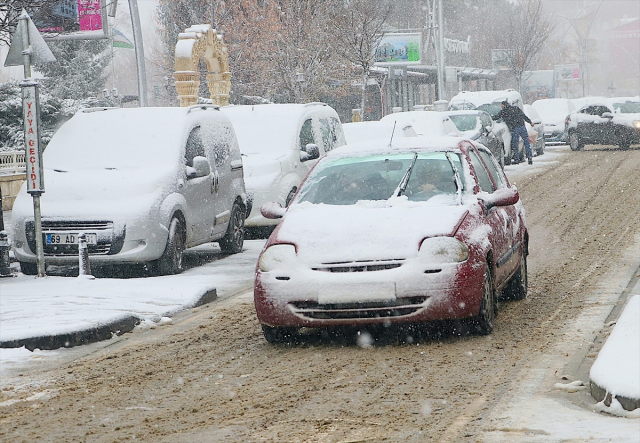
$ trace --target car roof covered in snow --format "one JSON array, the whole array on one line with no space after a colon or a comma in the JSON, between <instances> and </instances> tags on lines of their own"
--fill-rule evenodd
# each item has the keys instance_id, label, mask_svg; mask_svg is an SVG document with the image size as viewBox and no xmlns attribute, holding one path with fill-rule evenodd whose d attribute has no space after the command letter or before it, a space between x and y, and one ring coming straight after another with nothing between
<instances>
[{"instance_id":1,"label":"car roof covered in snow","mask_svg":"<svg viewBox=\"0 0 640 443\"><path fill-rule=\"evenodd\" d=\"M487 91L463 91L459 93L450 100L450 103L468 102L473 104L474 106L478 107L485 104L500 102L507 100L512 104L517 100L521 100L521 95L516 91L511 89L509 90Z\"/></svg>"},{"instance_id":2,"label":"car roof covered in snow","mask_svg":"<svg viewBox=\"0 0 640 443\"><path fill-rule=\"evenodd\" d=\"M387 141L379 140L350 144L334 149L327 154L327 158L356 157L370 155L394 153L419 152L453 151L459 153L459 146L461 141L469 141L461 137L443 136L437 137L405 137L393 140L391 144Z\"/></svg>"}]
</instances>

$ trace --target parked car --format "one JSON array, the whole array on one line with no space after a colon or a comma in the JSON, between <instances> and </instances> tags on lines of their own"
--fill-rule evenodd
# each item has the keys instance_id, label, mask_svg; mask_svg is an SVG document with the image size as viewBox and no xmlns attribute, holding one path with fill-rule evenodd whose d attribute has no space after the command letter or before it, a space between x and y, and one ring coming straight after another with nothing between
<instances>
[{"instance_id":1,"label":"parked car","mask_svg":"<svg viewBox=\"0 0 640 443\"><path fill-rule=\"evenodd\" d=\"M252 209L245 223L247 228L257 232L265 231L267 236L278 221L264 218L260 213L260 207L264 202L275 201L286 206L292 198L299 187L302 180L318 159L333 149L345 144L342 126L338 115L334 109L323 103L310 103L308 104L271 104L232 106L225 107L221 110L232 122L237 134L244 165L244 175L247 191L251 196L253 201Z\"/></svg>"},{"instance_id":2,"label":"parked car","mask_svg":"<svg viewBox=\"0 0 640 443\"><path fill-rule=\"evenodd\" d=\"M85 232L91 264L98 266L125 263L149 264L163 274L180 273L183 269L183 249L209 242L218 242L224 252L239 253L243 248L246 199L242 161L234 130L228 118L214 106L199 105L188 108L138 108L120 109L98 108L81 110L58 130L48 145L43 157L45 191L41 198L43 241L46 264L66 265L78 263L78 234ZM36 243L32 200L23 185L13 207L14 251L23 273L36 274Z\"/></svg>"},{"instance_id":3,"label":"parked car","mask_svg":"<svg viewBox=\"0 0 640 443\"><path fill-rule=\"evenodd\" d=\"M562 98L554 98L552 99L543 99L535 101L532 105L540 116L544 125L544 139L546 144L565 143L564 128L564 124L566 116L577 110L571 100Z\"/></svg>"},{"instance_id":4,"label":"parked car","mask_svg":"<svg viewBox=\"0 0 640 443\"><path fill-rule=\"evenodd\" d=\"M523 109L523 101L520 93L512 89L492 91L462 91L451 99L449 103L449 110L481 110L487 112L493 119L501 110L501 103L506 100L512 105ZM510 165L512 160L513 154L511 151L511 134L507 126L503 121L499 120L494 123L493 130L496 135L502 139L505 152L503 164ZM523 149L521 140L519 149Z\"/></svg>"},{"instance_id":5,"label":"parked car","mask_svg":"<svg viewBox=\"0 0 640 443\"><path fill-rule=\"evenodd\" d=\"M465 319L481 334L489 334L493 330L497 294L519 300L527 296L528 235L524 210L518 194L488 149L471 141L452 137L416 138L397 139L391 146L385 141L349 145L329 153L311 172L286 210L277 203L266 203L261 210L266 217L281 220L259 257L254 288L255 307L267 342L290 341L299 328L423 322L447 319Z\"/></svg>"},{"instance_id":6,"label":"parked car","mask_svg":"<svg viewBox=\"0 0 640 443\"><path fill-rule=\"evenodd\" d=\"M526 116L532 121L534 125L533 127L526 122L525 123L529 136L529 140L531 145L532 153L538 156L543 155L545 146L545 125L535 108L531 105L523 104L523 110Z\"/></svg>"},{"instance_id":7,"label":"parked car","mask_svg":"<svg viewBox=\"0 0 640 443\"><path fill-rule=\"evenodd\" d=\"M407 112L399 112L386 115L379 121L387 123L394 124L400 127L411 126L414 130L417 136L425 136L429 137L440 136L450 136L461 137L462 134L451 120L447 113L432 111L409 111Z\"/></svg>"},{"instance_id":8,"label":"parked car","mask_svg":"<svg viewBox=\"0 0 640 443\"><path fill-rule=\"evenodd\" d=\"M640 100L636 101L626 99L622 101L615 99L606 99L601 102L584 106L577 112L568 115L565 122L565 132L572 150L582 150L586 144L607 145L617 145L622 149L628 149L630 145L640 143Z\"/></svg>"},{"instance_id":9,"label":"parked car","mask_svg":"<svg viewBox=\"0 0 640 443\"><path fill-rule=\"evenodd\" d=\"M570 100L576 109L576 111L588 105L601 103L606 101L608 99L603 96L588 96L586 97L571 99Z\"/></svg>"},{"instance_id":10,"label":"parked car","mask_svg":"<svg viewBox=\"0 0 640 443\"><path fill-rule=\"evenodd\" d=\"M486 111L472 110L460 110L458 111L449 111L448 115L456 126L462 133L464 137L469 138L487 147L498 161L501 167L504 167L504 148L502 138L499 138L493 131L494 122Z\"/></svg>"},{"instance_id":11,"label":"parked car","mask_svg":"<svg viewBox=\"0 0 640 443\"><path fill-rule=\"evenodd\" d=\"M393 122L387 121L367 121L365 122L357 122L345 123L342 125L345 138L347 144L357 143L376 140L386 140L390 142L394 139L405 137L414 137L418 135L410 124L397 125Z\"/></svg>"}]
</instances>

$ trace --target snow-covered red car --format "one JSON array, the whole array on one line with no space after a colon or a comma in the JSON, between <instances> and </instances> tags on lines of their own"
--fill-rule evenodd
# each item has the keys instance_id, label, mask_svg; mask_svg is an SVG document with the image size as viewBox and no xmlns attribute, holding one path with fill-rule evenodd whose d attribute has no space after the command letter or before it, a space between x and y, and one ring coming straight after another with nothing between
<instances>
[{"instance_id":1,"label":"snow-covered red car","mask_svg":"<svg viewBox=\"0 0 640 443\"><path fill-rule=\"evenodd\" d=\"M524 209L517 190L509 181L488 149L471 141L454 137L416 138L401 138L390 145L385 141L355 144L336 149L320 160L307 177L287 209L274 202L261 207L264 217L282 220L269 239L258 261L254 289L255 308L266 339L270 342L286 341L296 334L298 328L422 322L447 319L467 319L478 334L492 333L499 293L514 300L526 298L528 238Z\"/></svg>"}]
</instances>

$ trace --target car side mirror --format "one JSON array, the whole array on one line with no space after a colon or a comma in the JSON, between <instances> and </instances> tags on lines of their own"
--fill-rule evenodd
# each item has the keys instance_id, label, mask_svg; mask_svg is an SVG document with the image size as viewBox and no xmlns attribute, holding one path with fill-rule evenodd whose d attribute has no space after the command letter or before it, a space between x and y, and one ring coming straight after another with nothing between
<instances>
[{"instance_id":1,"label":"car side mirror","mask_svg":"<svg viewBox=\"0 0 640 443\"><path fill-rule=\"evenodd\" d=\"M317 144L316 144L311 143L307 144L305 148L300 154L300 158L301 162L317 159L319 158L319 148Z\"/></svg>"},{"instance_id":2,"label":"car side mirror","mask_svg":"<svg viewBox=\"0 0 640 443\"><path fill-rule=\"evenodd\" d=\"M612 113L608 112L606 112L602 114L603 119L604 118L611 119L614 117Z\"/></svg>"},{"instance_id":3,"label":"car side mirror","mask_svg":"<svg viewBox=\"0 0 640 443\"><path fill-rule=\"evenodd\" d=\"M283 217L286 212L286 209L282 207L280 203L274 202L267 202L262 205L260 209L262 216L268 219L278 219Z\"/></svg>"},{"instance_id":4,"label":"car side mirror","mask_svg":"<svg viewBox=\"0 0 640 443\"><path fill-rule=\"evenodd\" d=\"M196 156L193 160L193 167L187 166L185 169L186 175L188 179L196 178L210 175L211 171L211 167L209 162L206 157L200 156Z\"/></svg>"},{"instance_id":5,"label":"car side mirror","mask_svg":"<svg viewBox=\"0 0 640 443\"><path fill-rule=\"evenodd\" d=\"M503 188L497 190L491 194L484 192L478 193L478 198L483 201L487 211L494 207L508 206L516 204L519 200L519 193L515 187L510 187L508 188Z\"/></svg>"}]
</instances>

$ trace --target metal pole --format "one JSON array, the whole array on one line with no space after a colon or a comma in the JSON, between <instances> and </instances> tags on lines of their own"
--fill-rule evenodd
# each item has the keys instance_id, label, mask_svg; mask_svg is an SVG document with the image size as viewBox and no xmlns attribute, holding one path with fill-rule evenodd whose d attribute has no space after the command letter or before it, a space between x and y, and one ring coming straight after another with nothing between
<instances>
[{"instance_id":1,"label":"metal pole","mask_svg":"<svg viewBox=\"0 0 640 443\"><path fill-rule=\"evenodd\" d=\"M139 107L147 107L147 93L146 74L144 53L140 19L137 0L129 0L129 4L132 23L134 42L137 66L138 80Z\"/></svg>"},{"instance_id":2,"label":"metal pole","mask_svg":"<svg viewBox=\"0 0 640 443\"><path fill-rule=\"evenodd\" d=\"M439 95L438 99L441 100L446 99L445 85L444 78L445 65L444 50L444 28L443 15L442 0L438 0L438 51L439 55L438 68L438 83Z\"/></svg>"},{"instance_id":3,"label":"metal pole","mask_svg":"<svg viewBox=\"0 0 640 443\"><path fill-rule=\"evenodd\" d=\"M45 267L42 232L41 220L40 193L32 193L34 209L34 215L36 250L37 276L40 277L45 277ZM18 19L22 21L23 60L24 74L25 80L31 78L31 52L29 32L29 23L27 14L24 14Z\"/></svg>"}]
</instances>

